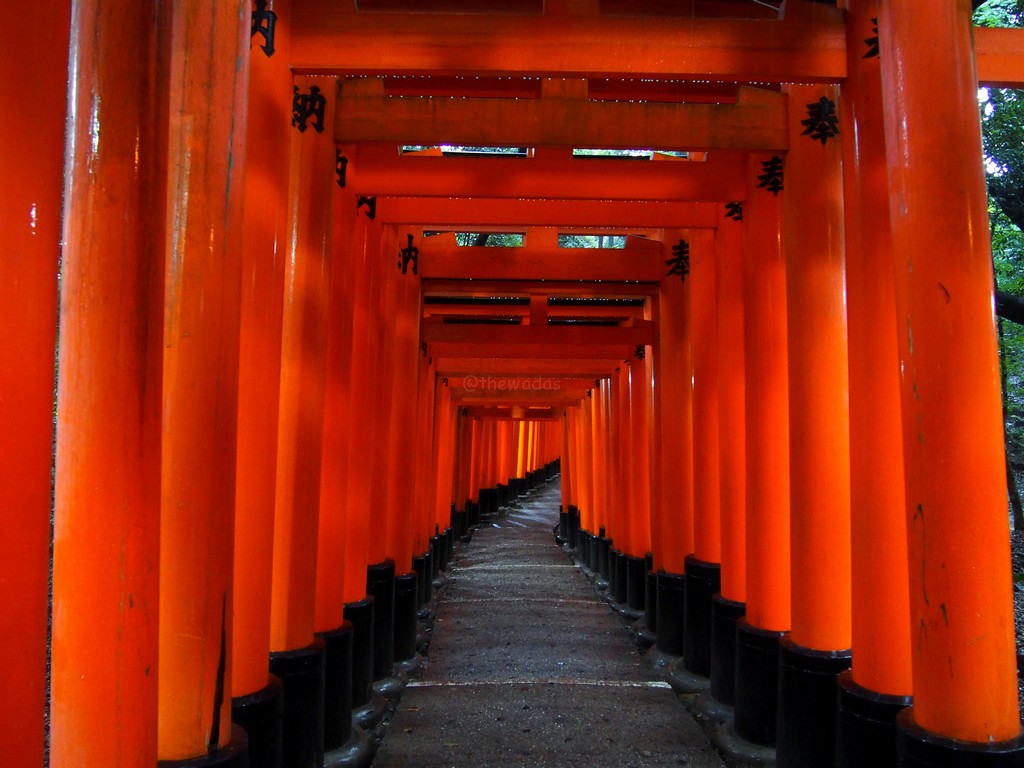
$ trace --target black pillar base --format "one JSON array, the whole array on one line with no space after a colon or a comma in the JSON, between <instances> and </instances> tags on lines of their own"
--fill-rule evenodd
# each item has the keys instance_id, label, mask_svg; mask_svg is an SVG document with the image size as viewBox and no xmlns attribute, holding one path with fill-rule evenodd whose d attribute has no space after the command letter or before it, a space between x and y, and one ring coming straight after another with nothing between
<instances>
[{"instance_id":1,"label":"black pillar base","mask_svg":"<svg viewBox=\"0 0 1024 768\"><path fill-rule=\"evenodd\" d=\"M300 649L270 653L270 671L282 679L284 690L283 747L283 764L289 768L321 768L324 752L324 698L325 646L323 640L317 639L309 646Z\"/></svg>"},{"instance_id":2,"label":"black pillar base","mask_svg":"<svg viewBox=\"0 0 1024 768\"><path fill-rule=\"evenodd\" d=\"M688 555L685 559L685 573L686 577L685 600L684 669L702 678L710 678L711 670L711 632L712 596L720 590L720 564L699 560L693 555Z\"/></svg>"},{"instance_id":3,"label":"black pillar base","mask_svg":"<svg viewBox=\"0 0 1024 768\"><path fill-rule=\"evenodd\" d=\"M283 683L276 675L268 675L268 685L253 694L232 698L232 721L244 729L248 737L249 768L282 768L283 706Z\"/></svg>"},{"instance_id":4,"label":"black pillar base","mask_svg":"<svg viewBox=\"0 0 1024 768\"><path fill-rule=\"evenodd\" d=\"M645 558L641 557L627 556L626 561L626 604L629 609L639 612L642 616L645 609L647 563Z\"/></svg>"},{"instance_id":5,"label":"black pillar base","mask_svg":"<svg viewBox=\"0 0 1024 768\"><path fill-rule=\"evenodd\" d=\"M228 745L209 754L187 760L158 760L158 768L249 768L248 751L248 740L246 732L239 725L232 725L231 739Z\"/></svg>"},{"instance_id":6,"label":"black pillar base","mask_svg":"<svg viewBox=\"0 0 1024 768\"><path fill-rule=\"evenodd\" d=\"M603 527L601 528L597 542L597 576L595 580L595 587L600 590L608 589L609 585L610 569L609 565L610 561L610 556L612 541L605 536Z\"/></svg>"},{"instance_id":7,"label":"black pillar base","mask_svg":"<svg viewBox=\"0 0 1024 768\"><path fill-rule=\"evenodd\" d=\"M324 768L365 768L370 765L373 757L373 750L366 733L362 728L353 725L350 737L346 743L336 749L326 752L324 758Z\"/></svg>"},{"instance_id":8,"label":"black pillar base","mask_svg":"<svg viewBox=\"0 0 1024 768\"><path fill-rule=\"evenodd\" d=\"M718 594L712 598L711 635L712 646L711 653L711 671L709 695L721 705L731 710L734 703L736 659L736 624L745 614L745 603L729 600Z\"/></svg>"},{"instance_id":9,"label":"black pillar base","mask_svg":"<svg viewBox=\"0 0 1024 768\"><path fill-rule=\"evenodd\" d=\"M667 657L665 664L667 666L683 655L683 609L686 586L686 577L680 573L671 573L664 570L657 573L657 639L654 646L658 654Z\"/></svg>"},{"instance_id":10,"label":"black pillar base","mask_svg":"<svg viewBox=\"0 0 1024 768\"><path fill-rule=\"evenodd\" d=\"M339 748L348 742L352 735L352 652L353 630L351 622L345 621L335 630L316 635L325 643L324 731L324 751L328 752Z\"/></svg>"},{"instance_id":11,"label":"black pillar base","mask_svg":"<svg viewBox=\"0 0 1024 768\"><path fill-rule=\"evenodd\" d=\"M567 544L568 528L568 512L559 504L559 521L555 536L556 545L560 546Z\"/></svg>"},{"instance_id":12,"label":"black pillar base","mask_svg":"<svg viewBox=\"0 0 1024 768\"><path fill-rule=\"evenodd\" d=\"M1024 738L1020 737L1006 742L982 743L970 743L949 739L927 731L916 724L913 719L913 706L900 712L896 717L899 764L902 768L979 768L1021 768L1024 764ZM969 706L969 702L960 703Z\"/></svg>"},{"instance_id":13,"label":"black pillar base","mask_svg":"<svg viewBox=\"0 0 1024 768\"><path fill-rule=\"evenodd\" d=\"M614 589L612 590L615 603L625 606L627 596L627 567L628 555L624 552L618 551L615 555L614 563L615 571Z\"/></svg>"},{"instance_id":14,"label":"black pillar base","mask_svg":"<svg viewBox=\"0 0 1024 768\"><path fill-rule=\"evenodd\" d=\"M445 556L444 556L442 569L446 570L455 561L455 545L456 535L453 528L450 528L445 531Z\"/></svg>"},{"instance_id":15,"label":"black pillar base","mask_svg":"<svg viewBox=\"0 0 1024 768\"><path fill-rule=\"evenodd\" d=\"M776 740L777 760L783 765L795 768L814 768L832 763L835 755L835 743L837 692L836 679L840 673L850 667L852 655L850 650L821 651L799 646L788 636L780 640L777 729Z\"/></svg>"},{"instance_id":16,"label":"black pillar base","mask_svg":"<svg viewBox=\"0 0 1024 768\"><path fill-rule=\"evenodd\" d=\"M371 700L372 686L374 637L374 597L368 596L362 600L345 604L343 617L352 627L352 706L354 711L363 707Z\"/></svg>"},{"instance_id":17,"label":"black pillar base","mask_svg":"<svg viewBox=\"0 0 1024 768\"><path fill-rule=\"evenodd\" d=\"M394 659L394 592L395 562L390 557L381 562L369 565L367 569L367 593L374 598L374 633L373 680L375 681L391 676Z\"/></svg>"},{"instance_id":18,"label":"black pillar base","mask_svg":"<svg viewBox=\"0 0 1024 768\"><path fill-rule=\"evenodd\" d=\"M410 572L394 577L394 633L393 658L394 662L399 663L413 659L416 653L417 605L418 575L414 572Z\"/></svg>"},{"instance_id":19,"label":"black pillar base","mask_svg":"<svg viewBox=\"0 0 1024 768\"><path fill-rule=\"evenodd\" d=\"M736 669L734 711L735 732L742 739L753 744L768 747L775 747L779 667L779 643L785 632L767 630L753 626L741 618L737 623L736 648Z\"/></svg>"},{"instance_id":20,"label":"black pillar base","mask_svg":"<svg viewBox=\"0 0 1024 768\"><path fill-rule=\"evenodd\" d=\"M839 688L836 739L836 768L857 768L870 765L874 768L898 768L896 716L899 712L912 704L912 698L908 696L896 696L878 693L865 688L854 682L851 671L845 671L838 676L837 684Z\"/></svg>"},{"instance_id":21,"label":"black pillar base","mask_svg":"<svg viewBox=\"0 0 1024 768\"><path fill-rule=\"evenodd\" d=\"M645 580L645 625L652 638L652 645L656 638L657 626L657 596L658 574L652 570L648 570Z\"/></svg>"},{"instance_id":22,"label":"black pillar base","mask_svg":"<svg viewBox=\"0 0 1024 768\"><path fill-rule=\"evenodd\" d=\"M430 568L428 561L430 554L429 549L426 553L414 557L412 561L413 571L417 579L416 608L418 612L424 609L429 599L428 590L432 591L432 582Z\"/></svg>"}]
</instances>

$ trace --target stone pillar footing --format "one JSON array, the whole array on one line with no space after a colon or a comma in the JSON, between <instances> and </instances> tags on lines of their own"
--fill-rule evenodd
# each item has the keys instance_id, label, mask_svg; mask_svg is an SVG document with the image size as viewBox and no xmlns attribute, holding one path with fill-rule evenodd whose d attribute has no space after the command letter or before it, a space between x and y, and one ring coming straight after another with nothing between
<instances>
[{"instance_id":1,"label":"stone pillar footing","mask_svg":"<svg viewBox=\"0 0 1024 768\"><path fill-rule=\"evenodd\" d=\"M338 748L325 753L323 768L365 768L370 765L373 757L373 750L366 732L360 727L353 725L351 736L345 744Z\"/></svg>"}]
</instances>

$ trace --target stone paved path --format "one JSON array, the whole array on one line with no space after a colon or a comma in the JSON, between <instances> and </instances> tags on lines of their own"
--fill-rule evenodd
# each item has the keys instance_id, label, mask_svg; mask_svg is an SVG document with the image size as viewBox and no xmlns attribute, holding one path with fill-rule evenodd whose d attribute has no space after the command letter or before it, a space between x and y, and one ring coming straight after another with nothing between
<instances>
[{"instance_id":1,"label":"stone paved path","mask_svg":"<svg viewBox=\"0 0 1024 768\"><path fill-rule=\"evenodd\" d=\"M401 698L373 764L374 768L410 768L506 766L615 767L690 766L694 768L719 768L724 765L697 723L667 685L656 681L622 624L552 539L560 493L556 479L495 521L483 525L463 548L437 603L437 615L428 656Z\"/></svg>"}]
</instances>

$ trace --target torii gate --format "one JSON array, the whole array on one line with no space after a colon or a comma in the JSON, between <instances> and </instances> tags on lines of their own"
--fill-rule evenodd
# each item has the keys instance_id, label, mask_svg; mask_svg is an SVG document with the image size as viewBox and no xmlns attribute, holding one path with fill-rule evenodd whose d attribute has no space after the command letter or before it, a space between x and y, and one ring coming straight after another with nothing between
<instances>
[{"instance_id":1,"label":"torii gate","mask_svg":"<svg viewBox=\"0 0 1024 768\"><path fill-rule=\"evenodd\" d=\"M43 754L57 270L61 273L50 764L242 764L247 749L227 699L273 709L282 694L268 673L268 653L291 689L338 660L372 596L396 609L373 614L381 640L370 671L353 665L357 693L390 677L430 540L460 497L508 480L516 438L515 478L563 456L570 503L591 538L605 525L625 559L613 587L635 605L635 563L651 550L668 606L682 583L696 606L720 586L709 633L744 616L732 641L706 649L699 619L687 617L681 672L709 678L712 695L735 706L734 733L753 746L777 745L780 764L819 764L832 742L810 736L838 717L840 765L895 759L887 745L896 729L905 766L1021 759L986 215L975 99L976 84L1021 86L1021 32L969 29L967 0L819 3L696 2L638 17L614 0L518 0L496 16L484 2L274 0L225 6L200 0L151 8L17 1L22 26L0 53L6 72L31 72L33 107L0 119L12 164L0 212L12 244L2 263L0 312L10 329L3 359L3 514L10 545L1 572L12 697L2 704L7 762L39 766ZM428 228L534 228L521 265L418 242L421 275L392 268L406 235ZM515 328L437 323L423 296L505 296L512 285L529 301ZM553 325L549 296L639 296L645 309L608 327ZM625 255L559 253L549 234L571 227L661 234ZM400 157L398 142L533 146L529 158ZM561 395L472 397L468 377L551 377ZM569 157L579 144L689 150L691 159L630 163ZM293 759L314 761L349 736L336 712L328 736L287 732ZM691 248L689 275L663 274L680 240ZM838 109L840 135L828 137L829 116L805 111L823 99ZM825 704L849 653L838 714ZM257 765L266 734L249 729L248 754ZM5 77L7 104L22 103L25 87Z\"/></svg>"}]
</instances>

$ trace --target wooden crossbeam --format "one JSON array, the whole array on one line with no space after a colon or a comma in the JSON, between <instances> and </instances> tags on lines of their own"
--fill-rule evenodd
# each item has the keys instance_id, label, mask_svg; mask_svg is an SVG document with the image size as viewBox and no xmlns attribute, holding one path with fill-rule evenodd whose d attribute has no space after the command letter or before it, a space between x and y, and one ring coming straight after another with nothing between
<instances>
[{"instance_id":1,"label":"wooden crossbeam","mask_svg":"<svg viewBox=\"0 0 1024 768\"><path fill-rule=\"evenodd\" d=\"M469 418L485 419L499 421L558 421L562 416L564 407L540 407L532 406L528 408L508 406L466 406L463 410L464 415Z\"/></svg>"},{"instance_id":2,"label":"wooden crossbeam","mask_svg":"<svg viewBox=\"0 0 1024 768\"><path fill-rule=\"evenodd\" d=\"M555 340L548 343L538 343L529 345L513 342L491 342L484 338L480 338L476 342L458 341L437 341L428 345L428 354L435 358L441 359L484 354L493 359L520 359L526 356L539 361L568 361L582 359L604 358L621 361L629 359L634 355L636 345L629 343L617 343L613 341L602 344L576 345ZM573 328L572 330L595 330L603 332L609 330L605 328ZM557 330L562 328L551 326Z\"/></svg>"},{"instance_id":3,"label":"wooden crossbeam","mask_svg":"<svg viewBox=\"0 0 1024 768\"><path fill-rule=\"evenodd\" d=\"M537 150L534 157L442 157L400 156L395 145L362 144L343 146L342 151L349 161L347 168L347 188L358 195L463 198L574 200L698 202L705 203L741 201L746 197L746 160L744 153L728 152L709 155L706 161L658 161L615 158L574 157L566 150Z\"/></svg>"},{"instance_id":4,"label":"wooden crossbeam","mask_svg":"<svg viewBox=\"0 0 1024 768\"><path fill-rule=\"evenodd\" d=\"M307 74L407 74L560 77L588 76L728 80L765 83L841 81L846 75L846 32L839 12L821 13L817 19L796 21L568 15L557 19L541 16L498 16L459 14L356 14L350 4L327 0L305 0L293 9L291 39L293 72Z\"/></svg>"},{"instance_id":5,"label":"wooden crossbeam","mask_svg":"<svg viewBox=\"0 0 1024 768\"><path fill-rule=\"evenodd\" d=\"M814 20L760 20L569 15L555 19L546 16L522 17L452 14L356 14L351 5L333 0L304 0L293 8L292 69L298 74L380 74L515 77L592 77L694 80L727 80L758 83L815 82L841 82L846 76L846 33L841 16L822 7ZM1024 87L1024 30L974 28L979 84L1006 87Z\"/></svg>"},{"instance_id":6,"label":"wooden crossbeam","mask_svg":"<svg viewBox=\"0 0 1024 768\"><path fill-rule=\"evenodd\" d=\"M566 92L535 99L454 98L444 97L387 97L380 77L344 81L335 113L335 139L340 143L372 141L419 145L451 144L469 146L542 146L624 148L650 147L666 150L738 150L783 151L788 148L787 99L783 93L750 88L741 88L736 104L701 104L645 102L592 101L586 98L586 81L576 81Z\"/></svg>"},{"instance_id":7,"label":"wooden crossbeam","mask_svg":"<svg viewBox=\"0 0 1024 768\"><path fill-rule=\"evenodd\" d=\"M628 249L464 247L436 249L424 244L419 251L419 274L425 278L450 278L496 280L564 280L657 282L668 272L661 244L652 240L648 247Z\"/></svg>"},{"instance_id":8,"label":"wooden crossbeam","mask_svg":"<svg viewBox=\"0 0 1024 768\"><path fill-rule=\"evenodd\" d=\"M712 203L685 203L654 201L564 200L480 198L414 197L387 197L377 199L377 220L383 223L418 225L426 229L443 228L459 231L478 231L480 227L496 230L506 226L540 226L618 229L679 228L685 229L714 228L717 224L719 207Z\"/></svg>"},{"instance_id":9,"label":"wooden crossbeam","mask_svg":"<svg viewBox=\"0 0 1024 768\"><path fill-rule=\"evenodd\" d=\"M550 325L544 326L503 326L441 323L425 321L421 323L421 340L429 344L448 345L468 345L477 349L477 354L483 351L490 353L492 348L517 348L517 357L532 356L532 348L561 347L583 350L610 347L627 348L631 355L636 346L653 344L655 339L655 324L651 321L636 319L625 325L610 327ZM611 355L597 354L598 357L618 357L615 353ZM592 352L588 357L596 357Z\"/></svg>"},{"instance_id":10,"label":"wooden crossbeam","mask_svg":"<svg viewBox=\"0 0 1024 768\"><path fill-rule=\"evenodd\" d=\"M423 317L478 317L493 316L530 318L530 306L499 306L491 308L450 304L424 304L423 309ZM551 306L547 308L548 316L554 318L576 317L585 318L607 318L622 319L632 317L643 317L644 311L643 306L583 306L577 307Z\"/></svg>"},{"instance_id":11,"label":"wooden crossbeam","mask_svg":"<svg viewBox=\"0 0 1024 768\"><path fill-rule=\"evenodd\" d=\"M425 279L420 283L423 295L480 297L497 296L518 296L527 298L532 294L544 294L556 297L632 298L655 296L658 292L658 287L647 284L612 282L598 284L590 283L555 281L480 281L458 280Z\"/></svg>"},{"instance_id":12,"label":"wooden crossbeam","mask_svg":"<svg viewBox=\"0 0 1024 768\"><path fill-rule=\"evenodd\" d=\"M439 374L447 376L482 375L516 375L578 376L590 379L599 379L610 375L621 362L621 358L607 359L589 359L585 358L565 359L507 358L434 356L434 365Z\"/></svg>"}]
</instances>

